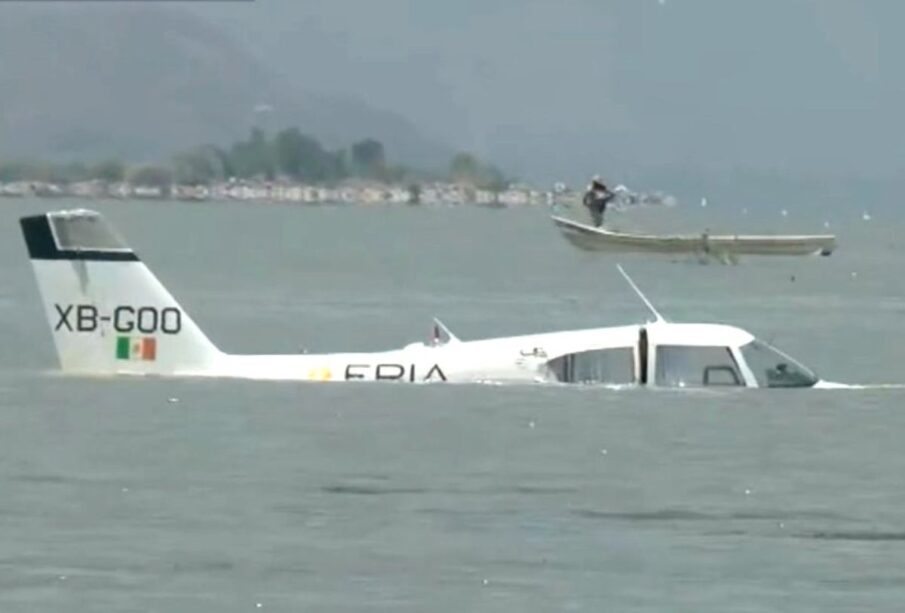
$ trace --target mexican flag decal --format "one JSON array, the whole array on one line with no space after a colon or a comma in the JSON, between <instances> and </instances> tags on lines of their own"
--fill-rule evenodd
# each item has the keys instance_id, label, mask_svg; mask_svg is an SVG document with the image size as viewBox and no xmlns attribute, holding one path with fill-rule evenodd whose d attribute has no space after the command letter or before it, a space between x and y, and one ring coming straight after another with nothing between
<instances>
[{"instance_id":1,"label":"mexican flag decal","mask_svg":"<svg viewBox=\"0 0 905 613\"><path fill-rule=\"evenodd\" d=\"M135 360L154 361L156 358L156 339L151 337L140 337L118 336L116 346L116 358L119 360Z\"/></svg>"}]
</instances>

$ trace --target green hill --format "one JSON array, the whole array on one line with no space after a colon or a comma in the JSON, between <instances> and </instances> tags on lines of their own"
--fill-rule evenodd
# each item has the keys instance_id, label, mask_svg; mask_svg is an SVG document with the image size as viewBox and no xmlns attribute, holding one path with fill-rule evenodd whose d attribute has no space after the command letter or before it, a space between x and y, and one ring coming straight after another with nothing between
<instances>
[{"instance_id":1,"label":"green hill","mask_svg":"<svg viewBox=\"0 0 905 613\"><path fill-rule=\"evenodd\" d=\"M385 142L390 157L401 162L438 167L447 165L452 151L425 137L401 116L373 108L358 99L306 91L302 84L279 82L268 68L254 59L245 49L215 27L186 12L168 7L63 6L55 2L53 8L0 5L0 157L70 159L121 157L134 161L158 159L202 143L227 143L247 134L253 124L274 130L293 124L335 148L369 136Z\"/></svg>"}]
</instances>

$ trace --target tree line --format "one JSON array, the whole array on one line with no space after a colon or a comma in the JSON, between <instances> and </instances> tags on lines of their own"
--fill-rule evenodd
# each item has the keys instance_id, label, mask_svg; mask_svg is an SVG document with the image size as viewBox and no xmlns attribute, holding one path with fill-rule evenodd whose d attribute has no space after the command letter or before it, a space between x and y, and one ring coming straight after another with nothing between
<instances>
[{"instance_id":1,"label":"tree line","mask_svg":"<svg viewBox=\"0 0 905 613\"><path fill-rule=\"evenodd\" d=\"M502 190L508 182L500 170L468 153L460 153L454 156L445 172L433 172L392 164L388 161L384 145L378 140L370 138L359 141L346 148L329 151L319 140L293 127L282 130L271 137L260 128L253 128L247 138L239 140L227 147L204 145L177 154L165 163L129 165L119 160L109 160L88 164L82 162L56 163L37 161L18 161L0 162L0 182L35 181L62 184L84 181L97 180L109 183L126 182L136 185L167 187L174 184L205 185L232 179L273 181L279 179L312 184L333 184L349 179L363 179L389 183L414 182L445 179L483 189Z\"/></svg>"}]
</instances>

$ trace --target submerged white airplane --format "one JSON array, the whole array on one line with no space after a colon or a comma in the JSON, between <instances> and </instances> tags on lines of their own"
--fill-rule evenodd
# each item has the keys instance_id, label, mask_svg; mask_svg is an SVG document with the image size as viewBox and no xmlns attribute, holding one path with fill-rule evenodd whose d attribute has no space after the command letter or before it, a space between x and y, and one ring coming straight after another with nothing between
<instances>
[{"instance_id":1,"label":"submerged white airplane","mask_svg":"<svg viewBox=\"0 0 905 613\"><path fill-rule=\"evenodd\" d=\"M88 375L154 375L180 377L222 377L261 380L455 382L550 382L637 386L688 387L715 386L760 387L832 387L793 359L741 329L725 325L672 323L664 320L626 274L626 279L657 318L652 323L461 342L436 319L433 340L385 352L282 355L232 355L219 351L133 251L95 211L71 209L21 218L21 225L63 371Z\"/></svg>"}]
</instances>

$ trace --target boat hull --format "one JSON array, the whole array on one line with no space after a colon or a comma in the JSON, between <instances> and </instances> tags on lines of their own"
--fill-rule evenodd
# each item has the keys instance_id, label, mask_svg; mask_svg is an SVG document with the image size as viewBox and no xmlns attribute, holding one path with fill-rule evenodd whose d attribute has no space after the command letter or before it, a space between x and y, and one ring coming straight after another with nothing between
<instances>
[{"instance_id":1,"label":"boat hull","mask_svg":"<svg viewBox=\"0 0 905 613\"><path fill-rule=\"evenodd\" d=\"M588 251L642 252L670 254L762 255L792 256L821 255L828 256L837 248L835 235L654 235L617 232L595 227L558 216L552 216L553 221L567 240L578 248Z\"/></svg>"}]
</instances>

